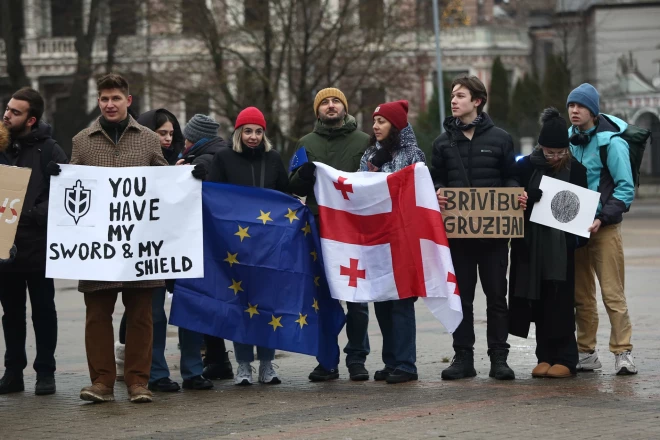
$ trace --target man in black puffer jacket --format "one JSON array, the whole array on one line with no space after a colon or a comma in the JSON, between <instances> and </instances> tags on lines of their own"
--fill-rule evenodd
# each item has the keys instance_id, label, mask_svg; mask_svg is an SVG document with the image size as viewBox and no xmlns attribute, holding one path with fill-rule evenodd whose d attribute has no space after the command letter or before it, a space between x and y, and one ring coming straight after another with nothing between
<instances>
[{"instance_id":1,"label":"man in black puffer jacket","mask_svg":"<svg viewBox=\"0 0 660 440\"><path fill-rule=\"evenodd\" d=\"M51 126L41 120L44 109L44 100L36 90L27 87L16 91L7 105L3 120L4 127L9 131L11 140L8 144L0 140L0 164L32 169L15 238L16 253L13 261L0 265L0 300L4 314L2 318L6 350L4 359L5 371L0 381L0 394L24 391L23 370L27 367L26 346L26 293L29 292L36 343L36 356L33 366L37 374L35 394L40 395L53 394L56 390L54 375L56 369L55 352L57 341L57 316L54 298L55 290L53 279L46 277L47 228L50 178L50 164L69 162L66 155L51 135Z\"/></svg>"},{"instance_id":2,"label":"man in black puffer jacket","mask_svg":"<svg viewBox=\"0 0 660 440\"><path fill-rule=\"evenodd\" d=\"M507 132L495 126L483 109L487 100L486 88L478 78L465 76L454 79L451 96L452 116L444 121L445 132L434 141L432 159L435 188L452 187L520 187L515 171L515 160L512 138ZM459 288L463 311L463 320L453 335L455 356L450 367L442 371L442 378L448 380L477 376L474 366L474 346L475 342L473 304L478 271L487 300L487 333L488 351L491 361L490 377L506 380L516 378L506 362L509 346L507 342L508 332L507 287L508 239L450 239L450 248ZM447 198L437 195L441 209L445 209Z\"/></svg>"}]
</instances>

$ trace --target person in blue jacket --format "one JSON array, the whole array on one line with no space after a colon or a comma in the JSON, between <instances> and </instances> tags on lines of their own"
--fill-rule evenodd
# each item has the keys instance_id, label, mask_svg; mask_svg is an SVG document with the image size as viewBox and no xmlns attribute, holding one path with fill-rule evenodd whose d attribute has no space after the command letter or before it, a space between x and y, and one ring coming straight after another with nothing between
<instances>
[{"instance_id":1,"label":"person in blue jacket","mask_svg":"<svg viewBox=\"0 0 660 440\"><path fill-rule=\"evenodd\" d=\"M624 286L624 255L621 230L622 214L628 211L634 197L634 186L628 144L621 136L628 126L626 122L613 116L600 113L598 91L590 84L584 83L572 91L567 98L567 106L571 124L569 131L572 155L587 168L588 189L600 192L600 200L594 221L589 230L591 234L588 245L577 250L575 256L575 305L579 359L577 370L587 371L602 368L596 349L596 336L598 328L598 316L594 273L601 287L603 300L611 325L609 348L615 356L615 370L617 375L637 374L631 350L632 326L627 307ZM601 149L606 149L606 164L601 161Z\"/></svg>"}]
</instances>

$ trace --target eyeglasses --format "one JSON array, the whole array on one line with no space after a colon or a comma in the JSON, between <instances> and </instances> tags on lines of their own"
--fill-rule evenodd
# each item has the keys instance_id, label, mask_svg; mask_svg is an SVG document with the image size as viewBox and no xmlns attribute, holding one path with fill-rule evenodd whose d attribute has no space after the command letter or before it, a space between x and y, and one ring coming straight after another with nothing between
<instances>
[{"instance_id":1,"label":"eyeglasses","mask_svg":"<svg viewBox=\"0 0 660 440\"><path fill-rule=\"evenodd\" d=\"M548 159L557 158L561 158L565 157L568 153L567 152L555 153L545 153L544 151L544 157Z\"/></svg>"}]
</instances>

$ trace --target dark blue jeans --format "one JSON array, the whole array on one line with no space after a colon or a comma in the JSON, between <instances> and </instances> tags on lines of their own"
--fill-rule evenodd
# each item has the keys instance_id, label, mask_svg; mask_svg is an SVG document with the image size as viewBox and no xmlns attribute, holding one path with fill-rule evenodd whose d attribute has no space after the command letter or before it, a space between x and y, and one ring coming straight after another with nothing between
<instances>
[{"instance_id":1,"label":"dark blue jeans","mask_svg":"<svg viewBox=\"0 0 660 440\"><path fill-rule=\"evenodd\" d=\"M416 373L416 325L414 303L418 298L414 297L405 299L379 302L374 303L375 311L383 338L382 359L386 367L402 370L411 373Z\"/></svg>"},{"instance_id":2,"label":"dark blue jeans","mask_svg":"<svg viewBox=\"0 0 660 440\"><path fill-rule=\"evenodd\" d=\"M22 376L23 372L27 365L26 344L26 290L29 291L36 344L36 357L33 366L38 376L48 377L54 374L56 367L54 355L57 343L57 317L54 298L55 292L53 280L45 277L45 272L29 273L12 273L6 272L1 275L2 281L0 285L0 300L3 310L2 324L6 348L5 357L5 367L7 372Z\"/></svg>"},{"instance_id":3,"label":"dark blue jeans","mask_svg":"<svg viewBox=\"0 0 660 440\"><path fill-rule=\"evenodd\" d=\"M167 333L167 326L168 322L164 307L166 292L166 288L154 289L152 304L153 330L153 351L149 382L153 383L159 380L170 376L170 372L165 357L165 352ZM179 328L179 342L181 353L181 360L180 365L182 378L185 380L202 374L203 368L201 353L201 348L203 341L203 335L199 333L189 330L183 328Z\"/></svg>"},{"instance_id":4,"label":"dark blue jeans","mask_svg":"<svg viewBox=\"0 0 660 440\"><path fill-rule=\"evenodd\" d=\"M344 349L346 356L346 363L347 367L353 364L364 364L369 353L370 349L368 334L368 330L369 314L368 303L357 303L347 302L346 330L348 342Z\"/></svg>"}]
</instances>

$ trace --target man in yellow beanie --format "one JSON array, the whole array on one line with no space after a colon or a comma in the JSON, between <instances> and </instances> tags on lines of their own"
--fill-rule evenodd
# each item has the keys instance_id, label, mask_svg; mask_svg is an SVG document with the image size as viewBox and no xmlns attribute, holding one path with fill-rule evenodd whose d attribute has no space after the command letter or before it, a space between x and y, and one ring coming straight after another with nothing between
<instances>
[{"instance_id":1,"label":"man in yellow beanie","mask_svg":"<svg viewBox=\"0 0 660 440\"><path fill-rule=\"evenodd\" d=\"M307 197L307 204L318 218L318 207L313 190L315 179L315 166L313 162L320 162L342 171L351 172L358 171L361 157L369 144L369 135L357 129L356 119L348 113L348 102L344 94L338 88L327 88L318 92L314 101L314 109L317 119L313 132L306 135L297 142L296 150L304 146L309 160L291 174L291 191L298 195ZM364 303L347 303L347 318L346 327L348 342L344 350L346 354L346 364L352 381L369 380L369 374L364 365L370 350L367 331L369 318L368 305ZM325 381L339 378L338 368L327 370L319 364L309 376L310 381Z\"/></svg>"}]
</instances>

